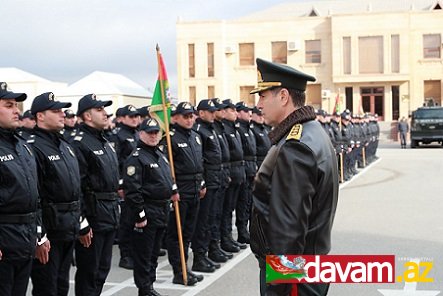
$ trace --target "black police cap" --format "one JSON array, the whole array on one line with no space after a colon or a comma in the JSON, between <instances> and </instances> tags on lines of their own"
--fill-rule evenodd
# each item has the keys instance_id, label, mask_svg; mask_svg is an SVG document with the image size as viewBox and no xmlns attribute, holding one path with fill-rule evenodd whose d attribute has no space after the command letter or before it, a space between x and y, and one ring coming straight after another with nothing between
<instances>
[{"instance_id":1,"label":"black police cap","mask_svg":"<svg viewBox=\"0 0 443 296\"><path fill-rule=\"evenodd\" d=\"M227 105L228 108L236 109L236 105L233 103L231 99L225 99L224 101L223 99L223 104Z\"/></svg>"},{"instance_id":2,"label":"black police cap","mask_svg":"<svg viewBox=\"0 0 443 296\"><path fill-rule=\"evenodd\" d=\"M217 111L217 108L216 108L214 103L209 99L205 99L200 101L197 107L197 110L200 111L200 110L213 112Z\"/></svg>"},{"instance_id":3,"label":"black police cap","mask_svg":"<svg viewBox=\"0 0 443 296\"><path fill-rule=\"evenodd\" d=\"M255 106L252 108L252 113L255 114L262 116L260 115L262 115L262 111L258 108Z\"/></svg>"},{"instance_id":4,"label":"black police cap","mask_svg":"<svg viewBox=\"0 0 443 296\"><path fill-rule=\"evenodd\" d=\"M140 130L142 131L149 132L160 131L160 126L158 122L158 121L153 118L150 118L143 120L141 124L140 125Z\"/></svg>"},{"instance_id":5,"label":"black police cap","mask_svg":"<svg viewBox=\"0 0 443 296\"><path fill-rule=\"evenodd\" d=\"M177 106L175 104L171 104L170 107L171 112L171 116L175 116L176 114Z\"/></svg>"},{"instance_id":6,"label":"black police cap","mask_svg":"<svg viewBox=\"0 0 443 296\"><path fill-rule=\"evenodd\" d=\"M281 64L274 63L258 58L256 60L257 65L258 77L258 86L249 93L253 94L276 87L282 87L304 91L306 90L307 81L316 81L315 77L304 73L289 66Z\"/></svg>"},{"instance_id":7,"label":"black police cap","mask_svg":"<svg viewBox=\"0 0 443 296\"><path fill-rule=\"evenodd\" d=\"M124 106L121 111L121 116L135 116L140 115L140 114L138 110L135 106L129 104L129 105Z\"/></svg>"},{"instance_id":8,"label":"black police cap","mask_svg":"<svg viewBox=\"0 0 443 296\"><path fill-rule=\"evenodd\" d=\"M222 101L218 98L214 98L210 99L214 104L217 109L217 110L221 110L227 108L228 106L226 104L222 103Z\"/></svg>"},{"instance_id":9,"label":"black police cap","mask_svg":"<svg viewBox=\"0 0 443 296\"><path fill-rule=\"evenodd\" d=\"M179 114L184 115L194 113L194 107L188 102L180 102L176 107L175 114L177 115Z\"/></svg>"},{"instance_id":10,"label":"black police cap","mask_svg":"<svg viewBox=\"0 0 443 296\"><path fill-rule=\"evenodd\" d=\"M72 118L76 116L74 112L72 111L74 110L68 109L67 109L63 112L65 113L65 117L68 118Z\"/></svg>"},{"instance_id":11,"label":"black police cap","mask_svg":"<svg viewBox=\"0 0 443 296\"><path fill-rule=\"evenodd\" d=\"M23 115L20 116L20 118L21 120L27 118L34 120L35 118L35 117L31 112L31 110L28 110L24 112Z\"/></svg>"},{"instance_id":12,"label":"black police cap","mask_svg":"<svg viewBox=\"0 0 443 296\"><path fill-rule=\"evenodd\" d=\"M48 110L53 110L65 108L68 108L72 106L72 104L68 102L64 102L56 101L55 99L55 95L51 92L47 92L35 97L32 103L31 110L32 114L36 115L36 113Z\"/></svg>"},{"instance_id":13,"label":"black police cap","mask_svg":"<svg viewBox=\"0 0 443 296\"><path fill-rule=\"evenodd\" d=\"M80 115L86 111L93 108L98 108L107 107L111 105L112 105L112 101L108 100L109 101L105 101L97 100L97 99L95 94L89 94L84 96L79 100L78 107L77 115Z\"/></svg>"},{"instance_id":14,"label":"black police cap","mask_svg":"<svg viewBox=\"0 0 443 296\"><path fill-rule=\"evenodd\" d=\"M237 102L235 106L237 112L238 111L244 111L248 112L252 110L252 109L248 107L245 103L241 101L242 102Z\"/></svg>"},{"instance_id":15,"label":"black police cap","mask_svg":"<svg viewBox=\"0 0 443 296\"><path fill-rule=\"evenodd\" d=\"M8 87L6 82L0 82L0 99L13 99L17 102L21 102L25 100L27 97L28 96L24 93L16 93L9 91L8 92Z\"/></svg>"},{"instance_id":16,"label":"black police cap","mask_svg":"<svg viewBox=\"0 0 443 296\"><path fill-rule=\"evenodd\" d=\"M149 116L149 106L144 106L140 108L138 108L139 115L144 117Z\"/></svg>"}]
</instances>

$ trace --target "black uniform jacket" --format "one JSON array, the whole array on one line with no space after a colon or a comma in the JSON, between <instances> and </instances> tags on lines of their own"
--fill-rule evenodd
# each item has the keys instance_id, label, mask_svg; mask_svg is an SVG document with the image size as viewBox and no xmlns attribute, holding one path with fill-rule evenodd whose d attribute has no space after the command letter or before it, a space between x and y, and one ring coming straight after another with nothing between
<instances>
[{"instance_id":1,"label":"black uniform jacket","mask_svg":"<svg viewBox=\"0 0 443 296\"><path fill-rule=\"evenodd\" d=\"M242 120L237 120L237 129L240 135L241 140L243 149L244 157L243 155L245 166L245 172L247 177L254 177L257 171L256 154L257 149L256 146L256 140L254 134L250 128L250 122Z\"/></svg>"},{"instance_id":2,"label":"black uniform jacket","mask_svg":"<svg viewBox=\"0 0 443 296\"><path fill-rule=\"evenodd\" d=\"M137 144L137 149L127 159L124 166L123 185L127 202L131 210L131 223L140 222L148 219L148 223L155 223L161 226L166 226L169 201L173 193L173 183L169 163L164 154L156 147L148 146L140 141Z\"/></svg>"},{"instance_id":3,"label":"black uniform jacket","mask_svg":"<svg viewBox=\"0 0 443 296\"><path fill-rule=\"evenodd\" d=\"M243 147L240 135L235 126L235 122L230 121L224 119L223 121L225 129L225 133L227 141L229 146L230 158L230 173L231 183L235 184L239 184L245 182L246 178L244 163Z\"/></svg>"},{"instance_id":4,"label":"black uniform jacket","mask_svg":"<svg viewBox=\"0 0 443 296\"><path fill-rule=\"evenodd\" d=\"M271 146L271 142L268 135L269 131L265 128L264 124L262 124L252 121L250 125L250 128L253 133L255 137L256 143L256 150L257 164L258 168L260 167Z\"/></svg>"},{"instance_id":5,"label":"black uniform jacket","mask_svg":"<svg viewBox=\"0 0 443 296\"><path fill-rule=\"evenodd\" d=\"M12 131L0 128L0 249L3 255L1 260L16 260L33 258L38 235L37 230L38 191L37 186L37 170L34 155L30 147L25 141Z\"/></svg>"},{"instance_id":6,"label":"black uniform jacket","mask_svg":"<svg viewBox=\"0 0 443 296\"><path fill-rule=\"evenodd\" d=\"M102 131L93 128L85 124L81 124L79 131L72 144L75 149L79 163L81 180L82 196L81 204L82 218L86 217L88 222L92 227L94 232L101 231L108 231L117 229L119 222L119 209L117 192L119 184L119 176L117 156L115 150L104 137ZM90 229L84 227L86 223L81 223L81 235Z\"/></svg>"},{"instance_id":7,"label":"black uniform jacket","mask_svg":"<svg viewBox=\"0 0 443 296\"><path fill-rule=\"evenodd\" d=\"M251 248L257 256L263 258L267 254L327 254L330 249L330 235L337 204L338 194L338 173L335 152L328 137L319 123L314 120L315 115L311 107L306 106L289 115L284 121L271 132L273 141L273 145L270 150L256 176L253 194L254 209L251 224ZM280 132L280 136L274 136Z\"/></svg>"},{"instance_id":8,"label":"black uniform jacket","mask_svg":"<svg viewBox=\"0 0 443 296\"><path fill-rule=\"evenodd\" d=\"M37 127L34 130L35 138L30 141L34 150L37 162L38 172L40 203L41 203L43 223L44 228L42 234L46 234L50 240L72 240L76 239L79 229L80 207L79 201L81 194L80 176L78 162L73 149L66 141L60 133L47 131Z\"/></svg>"},{"instance_id":9,"label":"black uniform jacket","mask_svg":"<svg viewBox=\"0 0 443 296\"><path fill-rule=\"evenodd\" d=\"M202 187L203 177L203 164L202 141L200 136L196 132L191 129L186 129L176 124L170 132L173 158L176 180L181 199L194 199L199 198L199 193ZM165 138L161 141L162 151L167 154L167 144Z\"/></svg>"}]
</instances>

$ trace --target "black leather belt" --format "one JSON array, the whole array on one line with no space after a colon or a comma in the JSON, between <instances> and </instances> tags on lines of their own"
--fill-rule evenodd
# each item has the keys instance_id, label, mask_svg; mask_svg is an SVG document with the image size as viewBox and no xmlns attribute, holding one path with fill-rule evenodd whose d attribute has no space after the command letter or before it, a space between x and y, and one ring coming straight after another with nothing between
<instances>
[{"instance_id":1,"label":"black leather belt","mask_svg":"<svg viewBox=\"0 0 443 296\"><path fill-rule=\"evenodd\" d=\"M205 169L210 170L216 170L218 171L222 169L223 167L223 165L221 164L205 164L204 167Z\"/></svg>"},{"instance_id":2,"label":"black leather belt","mask_svg":"<svg viewBox=\"0 0 443 296\"><path fill-rule=\"evenodd\" d=\"M244 161L243 160L241 161L235 161L230 163L231 167L242 166L244 165Z\"/></svg>"},{"instance_id":3,"label":"black leather belt","mask_svg":"<svg viewBox=\"0 0 443 296\"><path fill-rule=\"evenodd\" d=\"M21 214L0 214L0 224L29 224L36 221L36 215L33 211L33 213Z\"/></svg>"},{"instance_id":4,"label":"black leather belt","mask_svg":"<svg viewBox=\"0 0 443 296\"><path fill-rule=\"evenodd\" d=\"M113 201L118 199L118 195L117 192L94 192L94 195L97 200L104 200Z\"/></svg>"},{"instance_id":5,"label":"black leather belt","mask_svg":"<svg viewBox=\"0 0 443 296\"><path fill-rule=\"evenodd\" d=\"M196 174L187 174L181 175L183 174L177 175L176 176L176 180L179 181L192 181L201 180L202 178L202 174L198 173Z\"/></svg>"},{"instance_id":6,"label":"black leather belt","mask_svg":"<svg viewBox=\"0 0 443 296\"><path fill-rule=\"evenodd\" d=\"M56 207L57 210L62 211L71 211L78 210L79 208L79 201L72 201L74 202L64 203L56 203L52 204Z\"/></svg>"},{"instance_id":7,"label":"black leather belt","mask_svg":"<svg viewBox=\"0 0 443 296\"><path fill-rule=\"evenodd\" d=\"M255 163L256 159L256 156L245 156L244 159L246 161L254 161Z\"/></svg>"}]
</instances>

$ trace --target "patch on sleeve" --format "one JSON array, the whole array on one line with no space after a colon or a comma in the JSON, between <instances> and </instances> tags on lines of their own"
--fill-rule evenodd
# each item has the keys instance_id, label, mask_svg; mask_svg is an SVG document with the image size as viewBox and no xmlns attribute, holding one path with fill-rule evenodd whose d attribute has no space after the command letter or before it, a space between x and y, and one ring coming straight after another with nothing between
<instances>
[{"instance_id":1,"label":"patch on sleeve","mask_svg":"<svg viewBox=\"0 0 443 296\"><path fill-rule=\"evenodd\" d=\"M301 124L297 124L293 126L286 139L286 140L290 140L292 139L296 140L300 140L302 133L302 126Z\"/></svg>"},{"instance_id":2,"label":"patch on sleeve","mask_svg":"<svg viewBox=\"0 0 443 296\"><path fill-rule=\"evenodd\" d=\"M134 175L135 173L135 166L128 166L127 169L127 175L130 176Z\"/></svg>"}]
</instances>

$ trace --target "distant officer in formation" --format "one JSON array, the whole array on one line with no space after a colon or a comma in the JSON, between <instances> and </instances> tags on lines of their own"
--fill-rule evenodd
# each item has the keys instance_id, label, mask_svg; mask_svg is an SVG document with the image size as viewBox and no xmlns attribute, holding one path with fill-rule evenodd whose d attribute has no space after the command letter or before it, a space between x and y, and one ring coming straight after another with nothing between
<instances>
[{"instance_id":1,"label":"distant officer in formation","mask_svg":"<svg viewBox=\"0 0 443 296\"><path fill-rule=\"evenodd\" d=\"M28 97L23 93L15 93L8 91L6 82L0 82L0 194L2 201L0 209L0 296L25 296L30 276L32 264L36 248L36 241L41 239L41 219L37 213L38 203L37 167L32 149L15 131L19 126L19 114L18 103L23 101Z\"/></svg>"},{"instance_id":2,"label":"distant officer in formation","mask_svg":"<svg viewBox=\"0 0 443 296\"><path fill-rule=\"evenodd\" d=\"M409 131L409 126L407 121L405 117L402 117L400 121L399 122L397 127L400 138L401 146L402 149L406 149L407 140L407 134Z\"/></svg>"},{"instance_id":3,"label":"distant officer in formation","mask_svg":"<svg viewBox=\"0 0 443 296\"><path fill-rule=\"evenodd\" d=\"M120 187L122 186L124 171L123 169L124 163L128 157L136 147L139 138L137 129L140 122L140 114L138 109L132 105L127 105L120 109L119 115L121 116L119 127L114 136L110 140L116 151L119 163L120 179ZM128 269L133 269L133 261L131 253L131 232L133 227L128 219L129 217L126 207L125 198L123 190L119 189L121 214L120 226L118 232L118 239L120 251L120 257L119 266Z\"/></svg>"},{"instance_id":4,"label":"distant officer in formation","mask_svg":"<svg viewBox=\"0 0 443 296\"><path fill-rule=\"evenodd\" d=\"M33 263L32 273L33 295L52 296L68 295L69 287L69 273L75 242L78 236L80 212L79 200L81 195L80 176L78 162L73 149L60 133L64 126L65 113L61 109L70 107L72 103L65 103L56 101L53 93L49 92L40 95L35 98L32 104L31 110L36 119L37 124L33 132L34 137L27 141L32 145L37 162L40 203L43 225L42 233L43 237L37 244L36 258Z\"/></svg>"},{"instance_id":5,"label":"distant officer in formation","mask_svg":"<svg viewBox=\"0 0 443 296\"><path fill-rule=\"evenodd\" d=\"M256 148L257 168L259 168L267 154L271 146L271 142L269 138L269 129L265 126L262 111L255 106L252 110L251 124L250 127L254 135L256 142Z\"/></svg>"},{"instance_id":6,"label":"distant officer in formation","mask_svg":"<svg viewBox=\"0 0 443 296\"><path fill-rule=\"evenodd\" d=\"M188 261L188 252L190 243L194 234L195 227L197 220L200 203L200 199L205 197L206 191L206 186L203 177L204 168L203 163L202 140L198 133L193 130L194 121L194 108L189 102L182 102L177 105L175 113L175 124L170 132L172 153L174 161L174 167L177 185L180 196L179 208L185 256L185 260ZM179 251L178 234L175 211L178 210L173 207L169 217L166 242L167 243L168 259L172 267L174 275L172 283L184 285L182 270ZM195 274L188 267L187 274L187 284L191 286L202 280L204 276ZM162 149L166 154L168 149L166 139L161 140Z\"/></svg>"},{"instance_id":7,"label":"distant officer in formation","mask_svg":"<svg viewBox=\"0 0 443 296\"><path fill-rule=\"evenodd\" d=\"M65 116L64 121L64 127L61 131L62 134L66 141L71 142L75 136L77 131L77 121L75 113L70 109L66 109L64 112Z\"/></svg>"},{"instance_id":8,"label":"distant officer in formation","mask_svg":"<svg viewBox=\"0 0 443 296\"><path fill-rule=\"evenodd\" d=\"M119 173L117 156L115 150L104 137L103 130L107 124L107 115L104 107L111 105L112 101L99 101L93 93L81 98L78 104L77 116L81 117L83 122L80 126L79 131L74 139L73 143L79 163L81 179L82 199L80 234L80 240L76 242L75 251L77 270L75 276L75 289L76 295L100 295L107 276L111 268L112 248L115 236L119 223L119 207L118 203Z\"/></svg>"},{"instance_id":9,"label":"distant officer in formation","mask_svg":"<svg viewBox=\"0 0 443 296\"><path fill-rule=\"evenodd\" d=\"M33 133L33 128L35 127L36 123L34 115L31 112L31 110L28 110L24 112L22 116L20 116L20 126L17 130L18 134L26 140L30 139L29 138Z\"/></svg>"},{"instance_id":10,"label":"distant officer in formation","mask_svg":"<svg viewBox=\"0 0 443 296\"><path fill-rule=\"evenodd\" d=\"M168 222L168 216L170 208L170 200L179 200L179 195L176 186L173 182L168 161L165 156L158 148L160 127L156 119L145 119L140 126L140 138L137 142L136 149L126 160L124 166L123 185L129 222L133 225L130 234L132 241L134 264L134 281L139 291L138 296L157 296L161 295L153 288L156 277L157 260L162 241Z\"/></svg>"}]
</instances>

